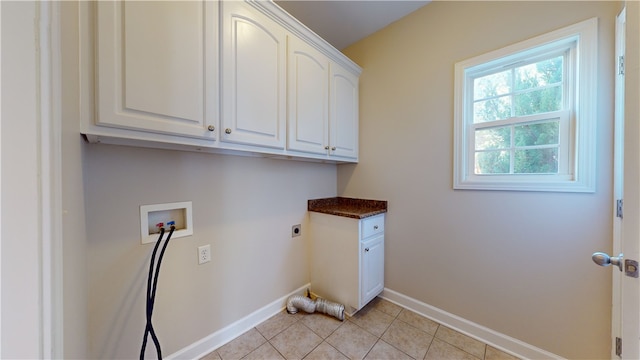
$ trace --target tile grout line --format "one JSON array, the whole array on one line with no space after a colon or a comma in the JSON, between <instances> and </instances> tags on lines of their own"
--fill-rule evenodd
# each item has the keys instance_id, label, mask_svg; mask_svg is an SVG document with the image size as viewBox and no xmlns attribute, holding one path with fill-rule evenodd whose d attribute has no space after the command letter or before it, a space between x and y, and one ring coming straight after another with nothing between
<instances>
[{"instance_id":1,"label":"tile grout line","mask_svg":"<svg viewBox=\"0 0 640 360\"><path fill-rule=\"evenodd\" d=\"M482 342L482 355L478 357L475 354L468 351L456 344L449 342L446 334L447 330L456 331L436 321L430 320L436 325L432 335L425 327L418 323L412 320L410 322L403 320L407 316L401 314L406 311L407 315L414 312L402 307L397 311L386 308L389 311L383 311L384 307L375 306L369 310L388 316L391 320L384 327L379 336L375 334L365 327L367 323L362 321L354 316L347 317L337 327L332 330L325 336L319 333L320 329L315 330L308 324L303 321L304 317L291 314L290 315L295 317L294 321L287 325L282 329L268 338L258 329L259 325L252 328L285 360L290 360L271 342L281 334L297 324L302 323L303 327L320 338L320 342L305 354L302 358L306 358L324 343L325 343L338 353L348 359L349 357L333 345L326 340L328 339L348 322L352 325L364 331L375 338L373 344L362 357L363 359L370 355L375 347L381 341L403 354L413 359L420 360L424 360L432 349L436 339L441 342L476 359L485 360L489 349L489 345ZM426 347L426 351L422 359L415 358L404 350L391 343L382 338L388 333L392 324L397 322L404 324L431 336L431 340ZM264 345L264 341L241 358L245 359ZM213 351L222 359L222 356L218 351L221 347ZM439 332L444 332L438 337ZM362 319L366 317L364 313Z\"/></svg>"},{"instance_id":2,"label":"tile grout line","mask_svg":"<svg viewBox=\"0 0 640 360\"><path fill-rule=\"evenodd\" d=\"M423 359L426 357L434 342L437 339L477 359L484 360L486 359L487 344L483 343L484 348L482 358L479 358L460 347L454 344L450 343L444 339L437 338L436 335L442 324L435 322L437 325L436 329L433 334L429 334L429 333L413 325L398 318L401 313L406 310L411 311L403 308L395 316L381 310L375 309L371 309L394 317L390 324L386 326L385 330L383 331L382 335L378 336L370 332L365 328L355 323L354 324L364 330L373 335L377 337L377 340L372 347L363 358L364 359L371 351L377 342L381 340L383 341L382 336L386 333L393 322L397 320L416 329L424 332L428 334L432 337L431 341L430 341ZM412 358L413 356L398 348L392 344L385 342L397 350ZM421 360L420 358L415 360Z\"/></svg>"},{"instance_id":3,"label":"tile grout line","mask_svg":"<svg viewBox=\"0 0 640 360\"><path fill-rule=\"evenodd\" d=\"M397 350L413 359L416 359L401 349L397 348L396 346L385 341L382 338L389 329L395 320L402 321L400 322L406 323L399 319L398 318L402 310L401 310L395 315L390 314L386 312L374 308L373 310L393 317L392 321L386 326L384 330L380 336L375 335L370 332L365 328L355 323L353 324L355 325L368 332L368 333L377 337L376 341L366 354L364 355L363 359L365 359L379 341L382 341ZM412 325L407 323L408 325L412 326ZM415 360L421 360L420 358Z\"/></svg>"},{"instance_id":4,"label":"tile grout line","mask_svg":"<svg viewBox=\"0 0 640 360\"><path fill-rule=\"evenodd\" d=\"M322 341L304 356L302 359L304 359L323 343L338 329L344 325L344 321L348 321L343 319L343 323L335 329L330 332L326 337L322 337L322 335L317 333L312 329L304 323L302 325L304 326L322 339ZM328 344L342 355L348 358L348 357L339 350L337 349L332 345L328 343L326 344ZM287 359L285 358L285 360L289 360Z\"/></svg>"},{"instance_id":5,"label":"tile grout line","mask_svg":"<svg viewBox=\"0 0 640 360\"><path fill-rule=\"evenodd\" d=\"M372 346L363 357L364 360L367 356L373 349L378 342L381 341L381 338L388 329L390 325L391 324L387 325L387 326L379 337L377 337L377 339ZM361 328L358 324L355 324L355 325L360 327ZM391 321L393 322L396 318L395 318ZM368 332L367 329L363 329ZM371 334L370 331L369 333Z\"/></svg>"}]
</instances>

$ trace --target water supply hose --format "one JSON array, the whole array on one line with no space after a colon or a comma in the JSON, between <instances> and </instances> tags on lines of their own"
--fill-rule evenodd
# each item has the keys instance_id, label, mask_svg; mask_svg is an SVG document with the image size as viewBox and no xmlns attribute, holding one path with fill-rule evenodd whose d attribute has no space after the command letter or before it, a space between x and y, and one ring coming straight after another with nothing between
<instances>
[{"instance_id":1,"label":"water supply hose","mask_svg":"<svg viewBox=\"0 0 640 360\"><path fill-rule=\"evenodd\" d=\"M159 272L166 248L176 227L172 225L166 240L161 250L154 273L154 265L156 258L156 254L164 235L165 231L163 227L160 227L160 234L152 253L150 262L149 275L147 281L146 306L146 324L140 354L140 360L144 359L146 348L148 335L151 335L153 342L155 346L158 359L162 359L162 354L160 344L152 324L152 317L156 294Z\"/></svg>"}]
</instances>

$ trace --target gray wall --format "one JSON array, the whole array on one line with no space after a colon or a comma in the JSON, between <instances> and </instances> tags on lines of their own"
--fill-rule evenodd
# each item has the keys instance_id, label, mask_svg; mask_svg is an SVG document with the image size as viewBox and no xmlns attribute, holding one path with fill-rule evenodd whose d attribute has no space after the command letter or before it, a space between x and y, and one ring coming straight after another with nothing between
<instances>
[{"instance_id":1,"label":"gray wall","mask_svg":"<svg viewBox=\"0 0 640 360\"><path fill-rule=\"evenodd\" d=\"M383 30L345 49L345 53L364 68L360 91L360 164L340 166L338 172L338 194L389 200L385 245L385 284L388 288L551 352L569 358L608 358L610 354L611 273L596 266L589 260L592 251L610 251L612 234L612 154L614 21L621 4L616 2L433 2ZM591 194L452 190L453 69L456 62L592 17L599 17L599 57L597 191Z\"/></svg>"},{"instance_id":2,"label":"gray wall","mask_svg":"<svg viewBox=\"0 0 640 360\"><path fill-rule=\"evenodd\" d=\"M38 37L37 5L32 2L6 2L1 4L2 10L1 24L2 28L2 70L2 107L1 170L1 210L2 216L1 241L1 319L0 358L37 358L41 356L43 336L39 332L43 319L39 300L42 295L40 261L38 255L42 252L40 228L42 220L39 174L41 167L39 149L40 118L38 108L40 104L37 94L40 89L38 85L39 80L36 45Z\"/></svg>"},{"instance_id":3,"label":"gray wall","mask_svg":"<svg viewBox=\"0 0 640 360\"><path fill-rule=\"evenodd\" d=\"M83 171L83 149L86 144L79 135L79 101L80 95L78 64L78 43L77 2L60 2L61 45L62 49L61 80L62 149L62 172L63 240L62 254L63 258L63 346L65 359L87 359L88 343L89 339L87 331L88 318L87 307L88 289L87 264L92 260L87 258L85 206Z\"/></svg>"},{"instance_id":4,"label":"gray wall","mask_svg":"<svg viewBox=\"0 0 640 360\"><path fill-rule=\"evenodd\" d=\"M165 255L159 279L154 316L154 326L161 339L164 354L170 354L207 336L300 287L309 282L307 244L304 230L307 223L307 199L336 195L336 165L232 156L191 153L104 145L88 145L85 152L85 187L87 227L89 354L90 358L131 358L138 354L144 327L144 301L148 264L153 245L140 245L139 205L184 201L193 201L194 236L172 240ZM197 265L197 246L211 244L212 262L202 265ZM295 224L303 224L302 237L291 238L291 226Z\"/></svg>"},{"instance_id":5,"label":"gray wall","mask_svg":"<svg viewBox=\"0 0 640 360\"><path fill-rule=\"evenodd\" d=\"M148 266L153 244L140 245L139 205L184 201L193 201L194 236L171 240L160 273L154 317L154 325L162 344L163 354L169 355L217 331L309 282L306 208L308 199L335 196L337 187L337 165L125 147L83 143L78 134L80 117L78 65L78 43L77 2L62 3L63 73L63 127L64 285L64 358L134 358L138 356L145 324L145 297ZM211 244L212 262L202 265L197 265L197 246ZM303 224L303 235L294 239L290 237L292 224ZM153 355L153 347L149 345L147 353Z\"/></svg>"}]
</instances>

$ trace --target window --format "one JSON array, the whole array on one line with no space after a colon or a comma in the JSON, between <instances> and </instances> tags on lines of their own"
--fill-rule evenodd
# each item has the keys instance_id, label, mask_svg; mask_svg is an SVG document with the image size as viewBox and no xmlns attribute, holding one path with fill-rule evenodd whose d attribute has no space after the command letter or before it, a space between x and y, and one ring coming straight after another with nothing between
<instances>
[{"instance_id":1,"label":"window","mask_svg":"<svg viewBox=\"0 0 640 360\"><path fill-rule=\"evenodd\" d=\"M454 189L464 189L589 192L595 191L595 158L597 31L597 19L594 18L499 50L457 63L455 67Z\"/></svg>"}]
</instances>

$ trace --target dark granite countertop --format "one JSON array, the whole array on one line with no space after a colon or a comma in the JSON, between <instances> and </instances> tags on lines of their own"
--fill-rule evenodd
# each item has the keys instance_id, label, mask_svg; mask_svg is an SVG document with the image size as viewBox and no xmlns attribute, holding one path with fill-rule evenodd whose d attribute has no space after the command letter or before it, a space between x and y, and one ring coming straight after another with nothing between
<instances>
[{"instance_id":1,"label":"dark granite countertop","mask_svg":"<svg viewBox=\"0 0 640 360\"><path fill-rule=\"evenodd\" d=\"M316 212L351 218L360 219L388 212L387 211L387 201L383 201L362 199L339 197L332 197L334 198L313 199L308 201L308 211Z\"/></svg>"}]
</instances>

